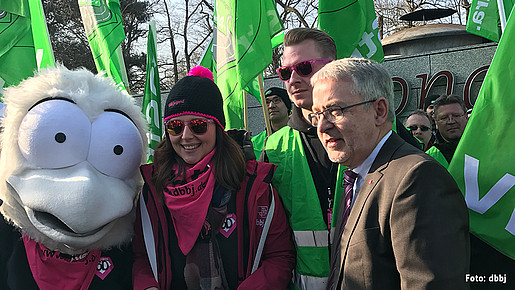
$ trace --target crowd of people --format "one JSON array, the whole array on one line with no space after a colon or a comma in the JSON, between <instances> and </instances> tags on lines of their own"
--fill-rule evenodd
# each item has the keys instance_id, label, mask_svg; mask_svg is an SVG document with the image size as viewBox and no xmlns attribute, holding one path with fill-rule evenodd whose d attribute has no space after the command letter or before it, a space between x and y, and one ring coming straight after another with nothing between
<instances>
[{"instance_id":1,"label":"crowd of people","mask_svg":"<svg viewBox=\"0 0 515 290\"><path fill-rule=\"evenodd\" d=\"M394 126L393 84L390 76L383 66L373 61L360 58L337 59L335 43L329 35L317 29L297 28L285 33L282 65L276 72L286 88L271 87L265 93L271 131L252 137L253 153L247 155L248 135L238 130L226 130L222 94L204 69L201 75L189 75L178 81L170 91L164 106L164 137L155 151L154 162L140 167L144 183L136 205L136 217L134 222L132 281L134 289L451 289L464 289L485 286L469 284L464 277L471 274L508 273L507 287L515 282L515 262L469 233L468 209L462 193L447 169L468 121L467 109L459 96L429 96L423 110L416 110Z\"/></svg>"}]
</instances>

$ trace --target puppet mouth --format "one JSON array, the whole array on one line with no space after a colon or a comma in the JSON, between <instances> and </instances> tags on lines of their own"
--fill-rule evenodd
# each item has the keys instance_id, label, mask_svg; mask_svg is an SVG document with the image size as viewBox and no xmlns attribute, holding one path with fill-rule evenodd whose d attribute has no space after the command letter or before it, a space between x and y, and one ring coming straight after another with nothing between
<instances>
[{"instance_id":1,"label":"puppet mouth","mask_svg":"<svg viewBox=\"0 0 515 290\"><path fill-rule=\"evenodd\" d=\"M93 235L102 230L105 226L102 226L94 230L82 233L76 232L69 227L63 222L55 216L49 213L40 211L34 211L30 210L29 217L32 221L40 224L41 226L46 227L61 233L68 236L79 237L84 237L88 236Z\"/></svg>"}]
</instances>

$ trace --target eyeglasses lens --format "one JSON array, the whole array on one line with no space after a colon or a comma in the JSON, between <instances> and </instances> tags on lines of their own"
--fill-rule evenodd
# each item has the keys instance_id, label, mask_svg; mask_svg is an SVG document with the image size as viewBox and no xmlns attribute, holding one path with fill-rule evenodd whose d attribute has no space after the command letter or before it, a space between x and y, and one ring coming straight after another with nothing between
<instances>
[{"instance_id":1,"label":"eyeglasses lens","mask_svg":"<svg viewBox=\"0 0 515 290\"><path fill-rule=\"evenodd\" d=\"M285 81L290 79L292 73L290 68L288 67L281 67L279 70L279 74L278 74L281 80Z\"/></svg>"},{"instance_id":2,"label":"eyeglasses lens","mask_svg":"<svg viewBox=\"0 0 515 290\"><path fill-rule=\"evenodd\" d=\"M202 134L206 133L207 129L207 123L209 123L205 120L193 120L192 122L191 120L189 127L190 125L191 130L196 134Z\"/></svg>"},{"instance_id":3,"label":"eyeglasses lens","mask_svg":"<svg viewBox=\"0 0 515 290\"><path fill-rule=\"evenodd\" d=\"M296 72L303 76L306 76L312 73L312 66L310 62L306 61L305 61L296 65L295 68Z\"/></svg>"},{"instance_id":4,"label":"eyeglasses lens","mask_svg":"<svg viewBox=\"0 0 515 290\"><path fill-rule=\"evenodd\" d=\"M182 133L184 127L184 123L178 120L172 120L166 123L166 128L168 132L172 135L178 135Z\"/></svg>"}]
</instances>

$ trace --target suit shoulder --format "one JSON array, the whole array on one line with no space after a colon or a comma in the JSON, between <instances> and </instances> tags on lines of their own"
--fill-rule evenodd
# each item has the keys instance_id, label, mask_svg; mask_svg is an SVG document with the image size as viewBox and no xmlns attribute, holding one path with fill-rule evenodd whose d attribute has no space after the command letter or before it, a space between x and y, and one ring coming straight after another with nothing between
<instances>
[{"instance_id":1,"label":"suit shoulder","mask_svg":"<svg viewBox=\"0 0 515 290\"><path fill-rule=\"evenodd\" d=\"M433 158L427 154L421 151L406 143L401 146L396 150L392 156L391 164L396 166L409 168L411 169L421 167L428 170L433 171L436 173L440 172L445 175L449 175L448 170Z\"/></svg>"}]
</instances>

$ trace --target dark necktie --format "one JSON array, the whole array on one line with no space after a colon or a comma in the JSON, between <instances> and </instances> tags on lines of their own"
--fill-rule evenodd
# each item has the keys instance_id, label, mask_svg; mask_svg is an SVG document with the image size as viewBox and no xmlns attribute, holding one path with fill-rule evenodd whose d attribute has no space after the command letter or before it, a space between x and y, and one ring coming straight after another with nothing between
<instances>
[{"instance_id":1,"label":"dark necktie","mask_svg":"<svg viewBox=\"0 0 515 290\"><path fill-rule=\"evenodd\" d=\"M341 269L341 265L337 264L340 260L338 257L340 256L341 250L339 242L341 237L351 209L352 197L353 190L354 184L357 178L358 174L350 170L344 171L344 191L343 208L338 209L343 211L343 215L339 215L342 219L339 230L338 235L334 238L335 244L333 244L334 253L332 253L331 262L331 267L330 274L328 280L328 285L327 289L334 289L338 283L338 279ZM342 204L340 201L340 207Z\"/></svg>"},{"instance_id":2,"label":"dark necktie","mask_svg":"<svg viewBox=\"0 0 515 290\"><path fill-rule=\"evenodd\" d=\"M344 206L343 210L344 212L342 217L343 219L341 225L339 234L341 235L350 213L353 193L353 190L354 184L358 176L358 174L350 170L348 170L344 172L345 187L344 190L345 197L344 195Z\"/></svg>"}]
</instances>

